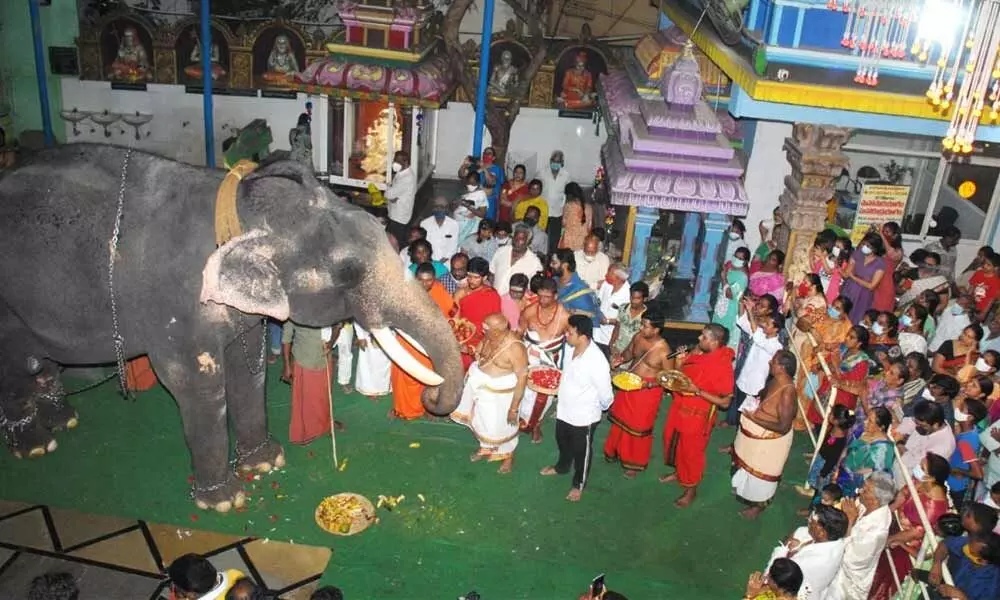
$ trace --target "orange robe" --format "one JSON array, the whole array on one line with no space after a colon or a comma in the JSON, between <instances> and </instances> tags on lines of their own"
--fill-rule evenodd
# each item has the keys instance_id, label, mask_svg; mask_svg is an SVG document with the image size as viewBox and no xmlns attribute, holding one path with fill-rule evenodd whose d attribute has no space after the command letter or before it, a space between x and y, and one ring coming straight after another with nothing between
<instances>
[{"instance_id":1,"label":"orange robe","mask_svg":"<svg viewBox=\"0 0 1000 600\"><path fill-rule=\"evenodd\" d=\"M421 397L423 389L426 387L392 362L390 375L393 398L393 410L400 419L415 419L424 415L424 408ZM429 293L430 297L438 306L446 318L453 316L455 309L455 303L451 296L440 282L435 281ZM422 364L429 368L433 367L431 361L400 336L396 337L403 347Z\"/></svg>"},{"instance_id":2,"label":"orange robe","mask_svg":"<svg viewBox=\"0 0 1000 600\"><path fill-rule=\"evenodd\" d=\"M699 396L674 393L664 429L664 460L666 465L675 467L679 483L684 487L693 487L699 484L703 476L706 462L705 453L715 418L716 406ZM724 396L733 394L735 377L733 368L734 352L730 347L723 347L709 353L689 356L680 370L691 379L697 388L714 396Z\"/></svg>"}]
</instances>

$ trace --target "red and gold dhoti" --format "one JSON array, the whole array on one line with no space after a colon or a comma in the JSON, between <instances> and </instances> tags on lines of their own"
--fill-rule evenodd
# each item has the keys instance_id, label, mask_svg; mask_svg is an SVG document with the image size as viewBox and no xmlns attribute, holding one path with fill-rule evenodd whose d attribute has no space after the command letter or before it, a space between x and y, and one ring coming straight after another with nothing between
<instances>
[{"instance_id":1,"label":"red and gold dhoti","mask_svg":"<svg viewBox=\"0 0 1000 600\"><path fill-rule=\"evenodd\" d=\"M305 444L330 431L330 384L328 369L306 369L296 362L294 366L292 385L291 417L289 427L289 441L294 444Z\"/></svg>"},{"instance_id":2,"label":"red and gold dhoti","mask_svg":"<svg viewBox=\"0 0 1000 600\"><path fill-rule=\"evenodd\" d=\"M618 459L625 469L641 471L647 467L651 454L655 422L663 392L655 378L643 378L644 383L654 383L655 387L632 391L618 390L609 413L609 418L612 424L604 448L605 456L609 459Z\"/></svg>"}]
</instances>

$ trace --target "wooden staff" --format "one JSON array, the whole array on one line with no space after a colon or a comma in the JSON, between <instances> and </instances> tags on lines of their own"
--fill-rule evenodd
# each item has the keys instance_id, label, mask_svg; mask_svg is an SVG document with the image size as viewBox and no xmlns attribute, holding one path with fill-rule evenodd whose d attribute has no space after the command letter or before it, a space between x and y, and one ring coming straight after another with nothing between
<instances>
[{"instance_id":1,"label":"wooden staff","mask_svg":"<svg viewBox=\"0 0 1000 600\"><path fill-rule=\"evenodd\" d=\"M337 448L335 436L335 421L334 417L332 391L331 388L332 384L330 366L331 356L328 351L325 362L326 382L326 387L328 398L330 413L330 421L332 450L332 454L334 466L334 471L338 470L339 463L337 455Z\"/></svg>"}]
</instances>

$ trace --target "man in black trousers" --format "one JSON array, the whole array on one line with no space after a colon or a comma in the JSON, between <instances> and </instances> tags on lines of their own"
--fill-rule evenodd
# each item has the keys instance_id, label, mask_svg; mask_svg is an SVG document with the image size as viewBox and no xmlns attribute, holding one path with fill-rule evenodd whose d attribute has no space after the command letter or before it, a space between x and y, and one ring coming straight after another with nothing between
<instances>
[{"instance_id":1,"label":"man in black trousers","mask_svg":"<svg viewBox=\"0 0 1000 600\"><path fill-rule=\"evenodd\" d=\"M593 435L604 411L608 410L613 400L613 395L609 363L600 349L592 340L593 322L589 317L582 315L571 315L566 339L573 352L564 355L563 369L557 397L556 439L559 451L558 463L542 470L541 474L546 476L567 473L573 468L572 488L567 496L567 500L576 502L580 499L587 480L593 455Z\"/></svg>"}]
</instances>

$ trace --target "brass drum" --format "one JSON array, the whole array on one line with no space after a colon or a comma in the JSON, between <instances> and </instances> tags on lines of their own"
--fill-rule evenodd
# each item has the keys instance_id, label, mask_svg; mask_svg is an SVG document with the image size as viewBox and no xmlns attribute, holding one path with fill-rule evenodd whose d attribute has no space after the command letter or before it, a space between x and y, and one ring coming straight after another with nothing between
<instances>
[{"instance_id":1,"label":"brass drum","mask_svg":"<svg viewBox=\"0 0 1000 600\"><path fill-rule=\"evenodd\" d=\"M661 371L658 375L658 380L661 386L670 391L686 394L692 394L694 391L694 386L690 378L682 372L678 370Z\"/></svg>"}]
</instances>

